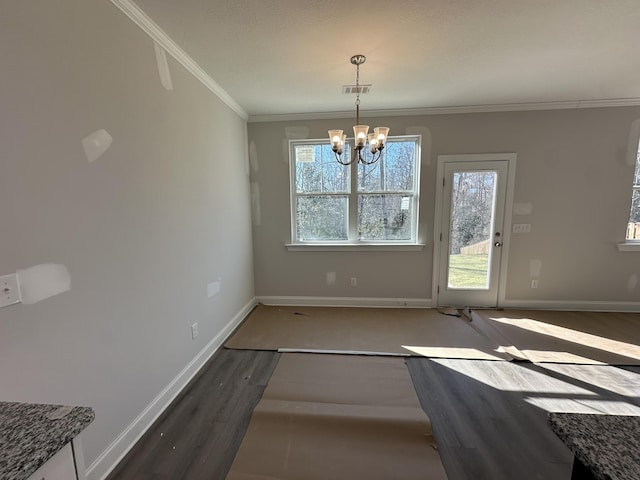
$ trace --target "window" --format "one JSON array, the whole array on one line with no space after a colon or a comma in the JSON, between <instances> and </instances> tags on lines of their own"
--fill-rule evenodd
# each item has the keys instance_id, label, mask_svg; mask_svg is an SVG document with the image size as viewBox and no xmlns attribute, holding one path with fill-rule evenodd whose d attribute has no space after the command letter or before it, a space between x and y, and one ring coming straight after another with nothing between
<instances>
[{"instance_id":1,"label":"window","mask_svg":"<svg viewBox=\"0 0 640 480\"><path fill-rule=\"evenodd\" d=\"M639 143L636 155L636 164L633 184L631 208L630 216L626 236L626 240L636 241L640 242L640 145Z\"/></svg>"},{"instance_id":2,"label":"window","mask_svg":"<svg viewBox=\"0 0 640 480\"><path fill-rule=\"evenodd\" d=\"M376 244L417 243L420 148L420 136L404 136L400 137L389 137L381 159L373 165L365 165L360 163L344 166L337 162L327 140L291 140L290 147L292 232L292 244L316 243ZM343 152L347 159L352 152L350 147Z\"/></svg>"}]
</instances>

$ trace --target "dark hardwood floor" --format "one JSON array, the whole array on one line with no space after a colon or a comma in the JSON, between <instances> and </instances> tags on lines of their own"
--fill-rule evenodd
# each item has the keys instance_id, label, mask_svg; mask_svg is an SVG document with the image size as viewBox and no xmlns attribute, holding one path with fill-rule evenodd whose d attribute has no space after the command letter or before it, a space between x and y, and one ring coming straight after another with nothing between
<instances>
[{"instance_id":1,"label":"dark hardwood floor","mask_svg":"<svg viewBox=\"0 0 640 480\"><path fill-rule=\"evenodd\" d=\"M248 425L253 409L260 399L280 355L276 352L239 350L228 350L223 348L215 354L172 404L109 476L107 480L158 480L201 479L211 480L224 479L232 463Z\"/></svg>"},{"instance_id":2,"label":"dark hardwood floor","mask_svg":"<svg viewBox=\"0 0 640 480\"><path fill-rule=\"evenodd\" d=\"M526 362L499 362L411 357L407 362L420 402L431 420L443 462L450 480L570 480L572 455L547 426L547 411L557 411L640 414L640 367L628 367L569 365L536 365ZM279 358L279 353L221 349L112 473L107 480L145 480L156 479L223 480L228 472L248 424L252 410L258 401Z\"/></svg>"}]
</instances>

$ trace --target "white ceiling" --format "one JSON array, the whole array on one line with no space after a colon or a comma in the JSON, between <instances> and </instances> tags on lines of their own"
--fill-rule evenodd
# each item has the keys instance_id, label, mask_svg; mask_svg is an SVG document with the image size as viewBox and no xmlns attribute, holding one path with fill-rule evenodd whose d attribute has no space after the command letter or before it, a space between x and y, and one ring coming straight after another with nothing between
<instances>
[{"instance_id":1,"label":"white ceiling","mask_svg":"<svg viewBox=\"0 0 640 480\"><path fill-rule=\"evenodd\" d=\"M362 110L396 110L534 103L625 100L618 104L640 104L640 0L210 0L135 0L136 4L209 74L251 116L353 111L354 96L341 94L342 85L355 83L355 67L348 61L353 54L365 54L368 60L361 68L361 83L373 83L372 92L362 97Z\"/></svg>"}]
</instances>

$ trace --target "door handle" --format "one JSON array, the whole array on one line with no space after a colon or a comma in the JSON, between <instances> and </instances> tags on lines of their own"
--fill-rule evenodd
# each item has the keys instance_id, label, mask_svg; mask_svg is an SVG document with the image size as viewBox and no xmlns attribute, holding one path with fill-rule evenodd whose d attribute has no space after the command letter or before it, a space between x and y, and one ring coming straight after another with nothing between
<instances>
[{"instance_id":1,"label":"door handle","mask_svg":"<svg viewBox=\"0 0 640 480\"><path fill-rule=\"evenodd\" d=\"M495 247L500 247L502 246L502 242L496 241L494 244Z\"/></svg>"}]
</instances>

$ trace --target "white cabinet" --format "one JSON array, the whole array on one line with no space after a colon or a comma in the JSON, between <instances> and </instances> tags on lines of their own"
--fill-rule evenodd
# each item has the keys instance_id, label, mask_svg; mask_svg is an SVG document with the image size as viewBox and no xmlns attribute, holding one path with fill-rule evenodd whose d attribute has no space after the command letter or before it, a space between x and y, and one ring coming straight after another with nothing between
<instances>
[{"instance_id":1,"label":"white cabinet","mask_svg":"<svg viewBox=\"0 0 640 480\"><path fill-rule=\"evenodd\" d=\"M76 471L71 443L69 443L50 459L28 478L28 480L77 480Z\"/></svg>"}]
</instances>

